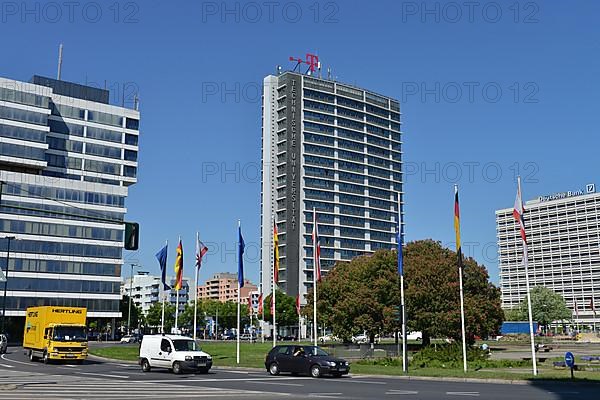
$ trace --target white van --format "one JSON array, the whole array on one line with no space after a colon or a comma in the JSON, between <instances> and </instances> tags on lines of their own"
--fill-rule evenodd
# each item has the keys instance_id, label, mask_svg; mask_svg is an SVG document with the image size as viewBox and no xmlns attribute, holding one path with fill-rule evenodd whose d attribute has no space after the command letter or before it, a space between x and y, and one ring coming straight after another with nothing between
<instances>
[{"instance_id":1,"label":"white van","mask_svg":"<svg viewBox=\"0 0 600 400\"><path fill-rule=\"evenodd\" d=\"M144 335L140 346L139 361L143 372L148 372L153 368L162 368L171 369L175 374L179 374L185 371L192 371L196 372L207 373L212 366L212 357L208 354L202 351L197 343L188 337L176 335Z\"/></svg>"}]
</instances>

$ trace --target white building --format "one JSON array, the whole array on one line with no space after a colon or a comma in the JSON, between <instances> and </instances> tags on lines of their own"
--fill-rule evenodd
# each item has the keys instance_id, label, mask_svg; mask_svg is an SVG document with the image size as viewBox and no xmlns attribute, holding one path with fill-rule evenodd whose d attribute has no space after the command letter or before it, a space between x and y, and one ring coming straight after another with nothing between
<instances>
[{"instance_id":1,"label":"white building","mask_svg":"<svg viewBox=\"0 0 600 400\"><path fill-rule=\"evenodd\" d=\"M126 278L121 285L121 295L125 295L129 296L132 292L132 302L137 306L141 308L145 315L154 303L162 302L164 295L161 289L161 280L160 276L156 276L145 274L133 275L133 282L130 276ZM183 287L179 292L179 310L182 311L189 300L190 289L188 280L183 278ZM177 302L177 292L172 288L167 295L167 300L174 306ZM173 288L175 282L174 278L168 278L169 285Z\"/></svg>"},{"instance_id":2,"label":"white building","mask_svg":"<svg viewBox=\"0 0 600 400\"><path fill-rule=\"evenodd\" d=\"M528 241L530 287L545 286L555 291L563 296L568 307L573 310L573 317L579 323L590 324L600 322L593 310L600 305L600 193L596 193L595 185L591 184L584 188L540 197L525 204L525 223ZM503 308L509 309L516 307L526 295L524 267L522 261L523 249L518 227L512 215L513 208L496 211L500 280Z\"/></svg>"},{"instance_id":3,"label":"white building","mask_svg":"<svg viewBox=\"0 0 600 400\"><path fill-rule=\"evenodd\" d=\"M27 307L41 305L82 306L88 308L88 318L120 318L119 306L124 227L125 205L129 186L136 183L140 112L109 104L109 91L37 76L30 83L0 78L0 179L2 183L0 218L0 259L6 259L8 242L5 237L14 236L15 240L10 241L10 256L6 314L15 317L10 327L17 336Z\"/></svg>"},{"instance_id":4,"label":"white building","mask_svg":"<svg viewBox=\"0 0 600 400\"><path fill-rule=\"evenodd\" d=\"M346 260L384 248L389 249L396 248L396 234L398 223L399 196L402 204L402 147L400 125L400 106L398 101L355 86L293 72L287 72L277 75L269 75L264 79L263 94L261 257L260 284L265 297L271 293L273 220L278 226L280 264L279 287L292 297L300 294L302 305L313 281L312 214L316 207L321 249L321 264L323 273L327 273L337 261Z\"/></svg>"}]
</instances>

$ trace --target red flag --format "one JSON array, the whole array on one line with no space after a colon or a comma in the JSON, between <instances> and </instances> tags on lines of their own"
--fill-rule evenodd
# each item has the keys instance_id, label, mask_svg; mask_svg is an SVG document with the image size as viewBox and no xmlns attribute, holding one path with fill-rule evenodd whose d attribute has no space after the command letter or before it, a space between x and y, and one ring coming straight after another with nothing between
<instances>
[{"instance_id":1,"label":"red flag","mask_svg":"<svg viewBox=\"0 0 600 400\"><path fill-rule=\"evenodd\" d=\"M197 239L196 248L196 266L199 270L200 269L202 261L203 256L207 253L208 249L204 244L204 243Z\"/></svg>"},{"instance_id":2,"label":"red flag","mask_svg":"<svg viewBox=\"0 0 600 400\"><path fill-rule=\"evenodd\" d=\"M321 270L320 255L321 251L316 218L316 213L313 209L313 230L312 234L313 246L313 259L314 268L313 273L315 274L315 278L317 282L321 282Z\"/></svg>"},{"instance_id":3,"label":"red flag","mask_svg":"<svg viewBox=\"0 0 600 400\"><path fill-rule=\"evenodd\" d=\"M271 296L270 308L272 316L274 313L274 296Z\"/></svg>"},{"instance_id":4,"label":"red flag","mask_svg":"<svg viewBox=\"0 0 600 400\"><path fill-rule=\"evenodd\" d=\"M257 314L263 314L263 297L262 292L259 296L258 301L258 310Z\"/></svg>"},{"instance_id":5,"label":"red flag","mask_svg":"<svg viewBox=\"0 0 600 400\"><path fill-rule=\"evenodd\" d=\"M520 230L520 234L524 244L527 244L526 232L524 222L524 209L522 201L521 189L519 185L517 194L514 205L513 216L518 223Z\"/></svg>"},{"instance_id":6,"label":"red flag","mask_svg":"<svg viewBox=\"0 0 600 400\"><path fill-rule=\"evenodd\" d=\"M574 299L574 310L577 318L579 318L578 308L577 301L578 300Z\"/></svg>"},{"instance_id":7,"label":"red flag","mask_svg":"<svg viewBox=\"0 0 600 400\"><path fill-rule=\"evenodd\" d=\"M274 221L273 230L273 238L274 260L274 281L277 285L279 278L279 244L277 226L275 222Z\"/></svg>"},{"instance_id":8,"label":"red flag","mask_svg":"<svg viewBox=\"0 0 600 400\"><path fill-rule=\"evenodd\" d=\"M300 298L299 293L296 298L296 310L299 317L301 314Z\"/></svg>"},{"instance_id":9,"label":"red flag","mask_svg":"<svg viewBox=\"0 0 600 400\"><path fill-rule=\"evenodd\" d=\"M249 295L248 299L247 297L248 307L248 314L251 315L253 314L253 310L252 303L251 295Z\"/></svg>"}]
</instances>

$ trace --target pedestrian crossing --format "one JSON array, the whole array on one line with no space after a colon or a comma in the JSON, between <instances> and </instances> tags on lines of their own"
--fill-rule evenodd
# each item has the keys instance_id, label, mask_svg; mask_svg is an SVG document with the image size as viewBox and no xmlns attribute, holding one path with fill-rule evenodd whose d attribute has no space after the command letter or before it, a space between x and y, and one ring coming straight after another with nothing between
<instances>
[{"instance_id":1,"label":"pedestrian crossing","mask_svg":"<svg viewBox=\"0 0 600 400\"><path fill-rule=\"evenodd\" d=\"M0 370L0 400L21 399L34 399L38 398L67 400L124 399L193 399L197 398L208 399L279 398L283 394L249 390L228 389L200 386L183 385L178 383L150 382L131 380L120 380L84 377L69 375L50 375L10 370Z\"/></svg>"}]
</instances>

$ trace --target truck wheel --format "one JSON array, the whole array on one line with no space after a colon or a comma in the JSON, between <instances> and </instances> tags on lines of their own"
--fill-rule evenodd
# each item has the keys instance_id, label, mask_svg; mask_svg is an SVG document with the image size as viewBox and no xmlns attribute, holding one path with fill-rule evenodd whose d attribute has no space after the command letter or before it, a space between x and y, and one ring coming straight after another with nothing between
<instances>
[{"instance_id":1,"label":"truck wheel","mask_svg":"<svg viewBox=\"0 0 600 400\"><path fill-rule=\"evenodd\" d=\"M28 357L31 362L35 362L37 359L34 355L32 350L29 350L28 355Z\"/></svg>"},{"instance_id":2,"label":"truck wheel","mask_svg":"<svg viewBox=\"0 0 600 400\"><path fill-rule=\"evenodd\" d=\"M181 374L182 371L181 364L177 361L173 363L173 367L172 367L174 375L175 374Z\"/></svg>"},{"instance_id":3,"label":"truck wheel","mask_svg":"<svg viewBox=\"0 0 600 400\"><path fill-rule=\"evenodd\" d=\"M44 351L42 359L44 364L48 364L50 361L49 355L47 351Z\"/></svg>"},{"instance_id":4,"label":"truck wheel","mask_svg":"<svg viewBox=\"0 0 600 400\"><path fill-rule=\"evenodd\" d=\"M151 369L151 367L148 360L147 359L143 359L141 365L142 371L145 372L149 372Z\"/></svg>"}]
</instances>

